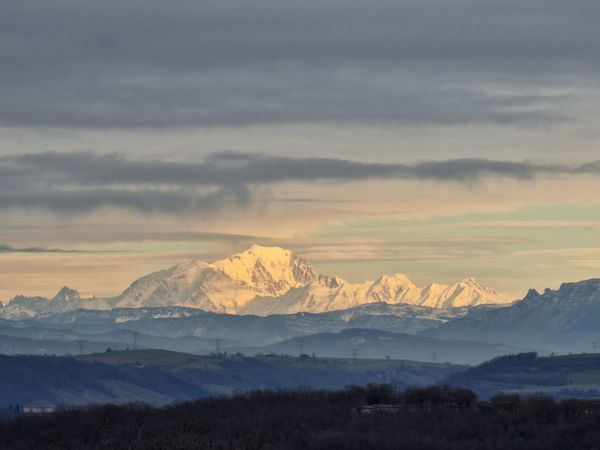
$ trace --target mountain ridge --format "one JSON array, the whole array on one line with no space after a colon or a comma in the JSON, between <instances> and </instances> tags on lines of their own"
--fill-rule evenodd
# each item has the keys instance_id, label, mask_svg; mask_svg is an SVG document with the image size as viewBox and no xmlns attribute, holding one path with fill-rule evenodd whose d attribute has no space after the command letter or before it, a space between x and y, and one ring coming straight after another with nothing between
<instances>
[{"instance_id":1,"label":"mountain ridge","mask_svg":"<svg viewBox=\"0 0 600 450\"><path fill-rule=\"evenodd\" d=\"M91 309L132 308L174 306L195 308L213 312L233 314L249 314L263 316L274 314L291 314L299 312L320 313L351 308L370 303L404 304L444 309L492 304L507 304L514 301L515 297L480 285L472 278L466 278L452 285L433 283L423 288L417 286L404 274L383 275L374 280L360 283L351 283L337 276L330 276L318 273L309 262L287 249L254 245L247 250L212 263L194 260L148 274L135 280L118 296L105 299L82 299L76 291L63 288L56 297L44 303L43 298L15 297L0 309L0 316L20 318L78 308Z\"/></svg>"},{"instance_id":2,"label":"mountain ridge","mask_svg":"<svg viewBox=\"0 0 600 450\"><path fill-rule=\"evenodd\" d=\"M532 345L550 345L554 348L566 351L581 351L583 345L590 347L593 342L600 341L600 328L597 321L600 316L600 279L596 278L575 282L563 283L557 290L547 289L541 294L532 288L523 299L507 307L494 310L479 309L470 311L463 317L444 324L434 329L421 332L429 336L442 338L500 342L513 345L525 341Z\"/></svg>"},{"instance_id":3,"label":"mountain ridge","mask_svg":"<svg viewBox=\"0 0 600 450\"><path fill-rule=\"evenodd\" d=\"M467 278L452 285L432 284L424 288L419 288L403 274L383 275L374 281L359 283L350 283L337 276L319 275L309 262L289 250L276 247L263 247L255 245L248 250L211 264L204 263L201 273L191 275L185 264L152 274L153 291L149 293L146 286L138 290L136 285L150 276L136 280L113 304L117 307L132 307L142 303L146 306L178 306L195 307L215 312L262 315L308 312L318 313L351 308L363 304L381 302L440 308L465 307L486 304L505 304L515 301L514 297L480 285L471 278Z\"/></svg>"}]
</instances>

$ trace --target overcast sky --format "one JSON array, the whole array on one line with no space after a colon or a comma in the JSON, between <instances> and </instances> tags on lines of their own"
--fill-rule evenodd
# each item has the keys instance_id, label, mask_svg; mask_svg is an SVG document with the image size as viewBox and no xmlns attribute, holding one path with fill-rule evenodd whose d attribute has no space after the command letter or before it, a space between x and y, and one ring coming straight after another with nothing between
<instances>
[{"instance_id":1,"label":"overcast sky","mask_svg":"<svg viewBox=\"0 0 600 450\"><path fill-rule=\"evenodd\" d=\"M318 269L358 281L386 272L404 272L420 284L475 276L486 284L521 295L529 287L556 287L560 282L600 275L600 151L600 72L600 2L583 0L520 0L278 1L104 0L2 0L0 10L0 301L19 293L49 295L64 284L99 295L115 295L138 275L192 258L216 259L255 243L287 246L312 259Z\"/></svg>"}]
</instances>

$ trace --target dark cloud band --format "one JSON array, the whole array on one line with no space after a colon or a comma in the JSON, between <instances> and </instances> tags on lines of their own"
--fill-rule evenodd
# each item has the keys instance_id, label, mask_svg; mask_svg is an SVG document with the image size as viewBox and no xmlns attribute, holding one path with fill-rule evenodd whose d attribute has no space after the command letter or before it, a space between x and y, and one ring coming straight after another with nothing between
<instances>
[{"instance_id":1,"label":"dark cloud band","mask_svg":"<svg viewBox=\"0 0 600 450\"><path fill-rule=\"evenodd\" d=\"M70 250L55 248L33 247L21 247L23 248L16 247L0 244L0 254L3 253L76 253L81 251L75 250Z\"/></svg>"},{"instance_id":2,"label":"dark cloud band","mask_svg":"<svg viewBox=\"0 0 600 450\"><path fill-rule=\"evenodd\" d=\"M203 160L183 163L170 161L127 159L115 154L72 153L46 153L0 156L0 209L41 209L69 213L88 212L102 207L127 209L145 213L210 213L230 208L243 208L253 201L255 191L261 186L290 181L303 182L325 181L346 182L374 179L405 180L428 180L442 182L474 183L488 178L501 177L519 180L529 180L542 176L565 176L600 175L600 162L592 162L576 166L542 164L481 159L462 159L420 162L415 164L373 163L331 158L293 158L268 155L227 152L213 154Z\"/></svg>"}]
</instances>

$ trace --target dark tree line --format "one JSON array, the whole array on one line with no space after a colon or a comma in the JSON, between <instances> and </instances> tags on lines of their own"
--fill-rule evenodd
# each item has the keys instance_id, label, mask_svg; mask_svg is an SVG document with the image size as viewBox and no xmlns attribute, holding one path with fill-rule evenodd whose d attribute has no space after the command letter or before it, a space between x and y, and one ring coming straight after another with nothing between
<instances>
[{"instance_id":1,"label":"dark tree line","mask_svg":"<svg viewBox=\"0 0 600 450\"><path fill-rule=\"evenodd\" d=\"M597 402L581 400L556 401L549 397L535 396L524 399L514 395L502 395L480 402L470 390L443 386L400 390L388 385L371 385L367 387L352 387L339 391L299 390L285 391L256 391L238 394L228 398L210 398L158 408L133 404L122 406L102 406L81 410L67 410L47 415L20 417L0 424L0 447L8 449L39 449L50 448L73 449L165 449L170 448L264 450L325 449L541 449L600 448L600 407ZM362 405L400 405L395 413L357 413Z\"/></svg>"}]
</instances>

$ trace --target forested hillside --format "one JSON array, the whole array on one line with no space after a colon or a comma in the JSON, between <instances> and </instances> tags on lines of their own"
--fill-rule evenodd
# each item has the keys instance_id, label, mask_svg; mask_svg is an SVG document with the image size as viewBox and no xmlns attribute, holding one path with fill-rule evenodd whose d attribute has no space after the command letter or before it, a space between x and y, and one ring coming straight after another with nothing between
<instances>
[{"instance_id":1,"label":"forested hillside","mask_svg":"<svg viewBox=\"0 0 600 450\"><path fill-rule=\"evenodd\" d=\"M463 372L454 374L446 380L449 384L461 386L474 390L481 396L485 397L494 395L500 392L509 392L527 395L543 392L558 398L600 398L600 354L580 354L544 357L539 357L535 352L499 357Z\"/></svg>"},{"instance_id":2,"label":"forested hillside","mask_svg":"<svg viewBox=\"0 0 600 450\"><path fill-rule=\"evenodd\" d=\"M106 449L121 448L146 450L175 448L184 449L211 449L278 450L323 449L341 450L364 449L470 449L553 450L598 448L600 437L600 406L596 402L575 400L556 402L550 398L537 396L524 400L516 396L502 396L480 403L469 390L444 387L398 391L389 386L355 387L336 392L302 390L282 392L270 391L252 392L228 398L199 400L158 409L137 405L109 406L60 412L45 416L23 417L0 425L0 441L6 450L51 449ZM368 409L363 405L394 404L394 409L387 406Z\"/></svg>"}]
</instances>

